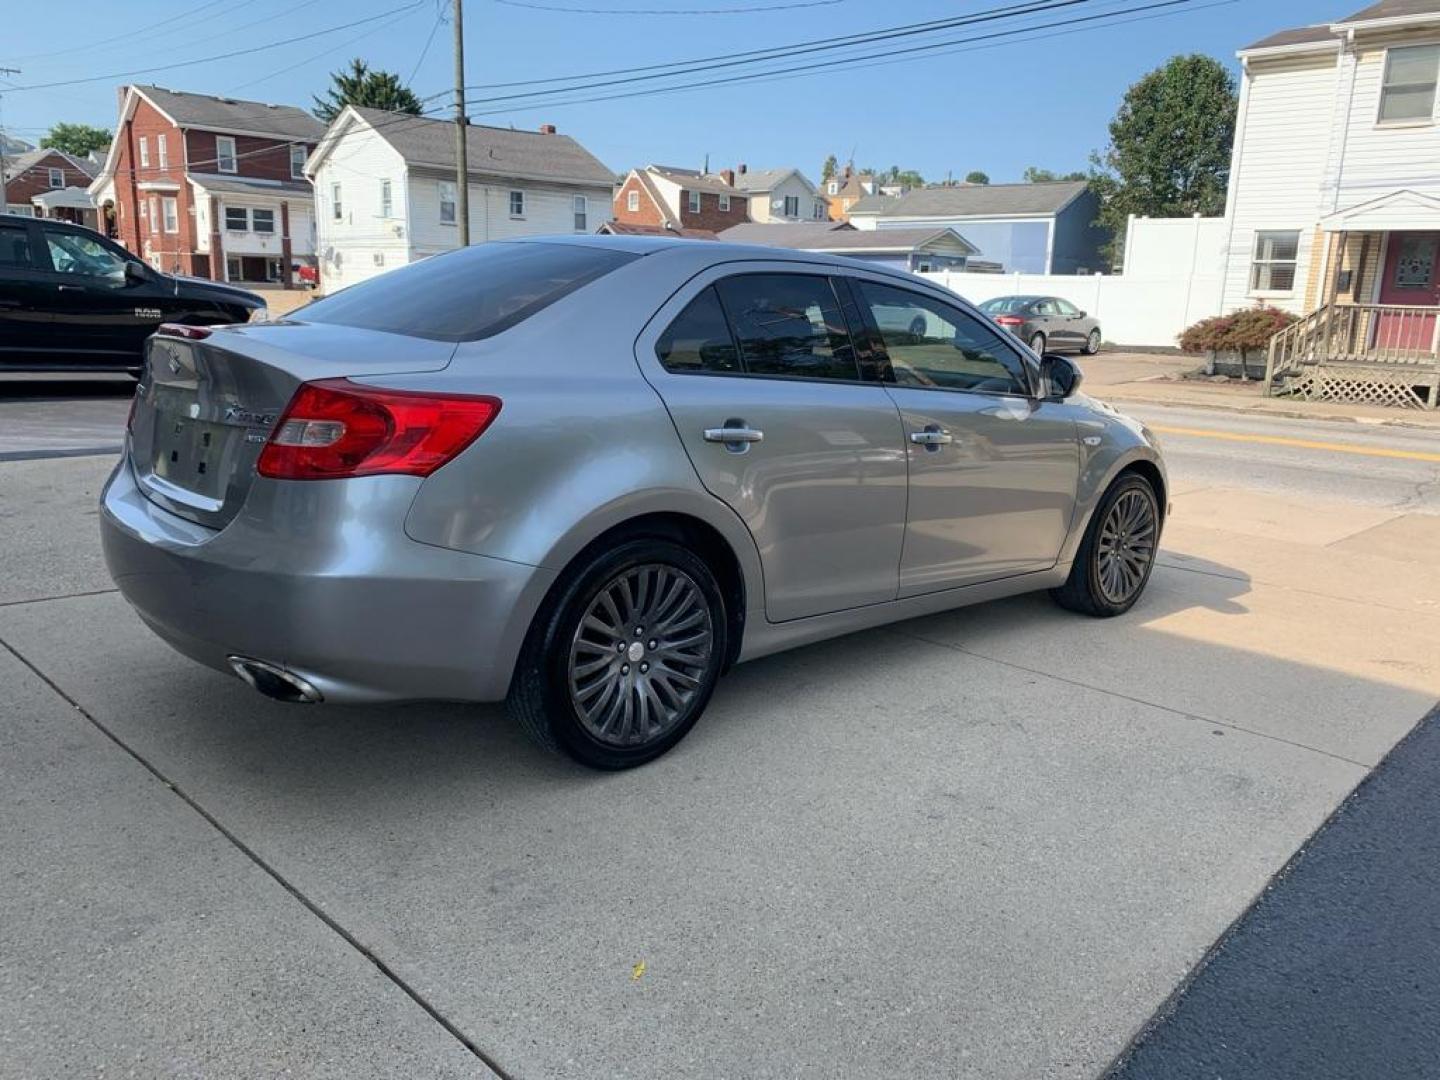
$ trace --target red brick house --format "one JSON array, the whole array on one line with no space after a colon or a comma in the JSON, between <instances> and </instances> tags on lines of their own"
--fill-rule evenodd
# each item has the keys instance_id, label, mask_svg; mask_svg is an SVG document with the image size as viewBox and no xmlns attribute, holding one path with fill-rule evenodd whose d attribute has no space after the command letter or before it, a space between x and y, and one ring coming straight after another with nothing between
<instances>
[{"instance_id":1,"label":"red brick house","mask_svg":"<svg viewBox=\"0 0 1440 1080\"><path fill-rule=\"evenodd\" d=\"M58 150L41 148L27 151L14 157L6 157L0 208L15 214L53 217L94 226L95 217L86 189L92 181L96 168L83 160Z\"/></svg>"},{"instance_id":2,"label":"red brick house","mask_svg":"<svg viewBox=\"0 0 1440 1080\"><path fill-rule=\"evenodd\" d=\"M643 169L631 169L615 195L613 209L615 221L623 225L648 226L672 231L695 229L716 232L749 221L748 194L734 187L734 175L728 171L715 175L703 175L699 171L650 164Z\"/></svg>"},{"instance_id":3,"label":"red brick house","mask_svg":"<svg viewBox=\"0 0 1440 1080\"><path fill-rule=\"evenodd\" d=\"M315 265L314 192L304 173L305 161L324 132L324 125L302 109L135 85L121 88L116 139L90 191L112 236L161 270L221 280L297 286L297 268Z\"/></svg>"}]
</instances>

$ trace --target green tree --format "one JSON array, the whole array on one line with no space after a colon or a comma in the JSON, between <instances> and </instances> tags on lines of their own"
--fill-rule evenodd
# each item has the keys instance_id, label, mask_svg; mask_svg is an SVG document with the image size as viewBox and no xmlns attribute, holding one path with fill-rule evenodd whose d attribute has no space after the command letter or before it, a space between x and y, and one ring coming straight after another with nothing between
<instances>
[{"instance_id":1,"label":"green tree","mask_svg":"<svg viewBox=\"0 0 1440 1080\"><path fill-rule=\"evenodd\" d=\"M1129 88L1109 128L1110 144L1104 152L1091 155L1097 171L1090 183L1102 202L1098 222L1114 236L1107 253L1117 262L1129 214L1163 217L1222 214L1224 210L1237 108L1235 82L1229 71L1217 60L1203 55L1176 56Z\"/></svg>"},{"instance_id":2,"label":"green tree","mask_svg":"<svg viewBox=\"0 0 1440 1080\"><path fill-rule=\"evenodd\" d=\"M324 98L315 96L313 112L319 119L328 124L348 105L352 105L418 115L422 112L422 103L416 95L401 83L397 75L378 69L372 70L364 60L355 57L347 70L332 72L332 85Z\"/></svg>"},{"instance_id":3,"label":"green tree","mask_svg":"<svg viewBox=\"0 0 1440 1080\"><path fill-rule=\"evenodd\" d=\"M983 185L988 185L990 182L990 177L985 172L978 170L973 170L965 175L965 182L970 184Z\"/></svg>"},{"instance_id":4,"label":"green tree","mask_svg":"<svg viewBox=\"0 0 1440 1080\"><path fill-rule=\"evenodd\" d=\"M111 130L95 127L81 123L61 123L54 124L40 142L41 148L52 148L82 158L93 151L100 151L108 148L113 138Z\"/></svg>"},{"instance_id":5,"label":"green tree","mask_svg":"<svg viewBox=\"0 0 1440 1080\"><path fill-rule=\"evenodd\" d=\"M1022 180L1027 183L1034 183L1088 180L1088 173L1081 171L1058 174L1051 170L1030 166L1025 169Z\"/></svg>"},{"instance_id":6,"label":"green tree","mask_svg":"<svg viewBox=\"0 0 1440 1080\"><path fill-rule=\"evenodd\" d=\"M835 155L831 154L825 160L822 166L821 177L823 181L827 182L837 174L838 170L838 162Z\"/></svg>"}]
</instances>

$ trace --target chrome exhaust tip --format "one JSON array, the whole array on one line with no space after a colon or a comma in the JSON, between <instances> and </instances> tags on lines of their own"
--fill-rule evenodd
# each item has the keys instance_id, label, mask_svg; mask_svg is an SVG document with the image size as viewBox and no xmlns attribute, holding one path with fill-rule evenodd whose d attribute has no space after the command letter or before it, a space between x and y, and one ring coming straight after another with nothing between
<instances>
[{"instance_id":1,"label":"chrome exhaust tip","mask_svg":"<svg viewBox=\"0 0 1440 1080\"><path fill-rule=\"evenodd\" d=\"M249 685L260 693L273 699L290 703L309 704L318 703L323 700L322 694L306 679L277 665L253 658L230 654L227 659L232 670Z\"/></svg>"}]
</instances>

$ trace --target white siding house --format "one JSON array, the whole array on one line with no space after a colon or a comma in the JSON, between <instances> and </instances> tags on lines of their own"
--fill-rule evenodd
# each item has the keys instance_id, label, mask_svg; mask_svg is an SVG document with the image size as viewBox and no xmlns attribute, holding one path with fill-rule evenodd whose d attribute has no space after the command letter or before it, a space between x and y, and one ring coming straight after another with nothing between
<instances>
[{"instance_id":1,"label":"white siding house","mask_svg":"<svg viewBox=\"0 0 1440 1080\"><path fill-rule=\"evenodd\" d=\"M756 223L772 223L828 220L828 202L815 185L796 169L785 168L751 171L743 164L738 166L733 175L733 186L745 193L748 199L750 220Z\"/></svg>"},{"instance_id":2,"label":"white siding house","mask_svg":"<svg viewBox=\"0 0 1440 1080\"><path fill-rule=\"evenodd\" d=\"M406 263L455 248L459 245L454 147L455 129L451 123L349 106L333 122L305 168L315 185L321 290L334 291ZM591 233L610 218L614 175L574 140L547 127L536 133L472 125L468 130L470 242L475 243L532 235Z\"/></svg>"},{"instance_id":3,"label":"white siding house","mask_svg":"<svg viewBox=\"0 0 1440 1080\"><path fill-rule=\"evenodd\" d=\"M1222 310L1231 311L1262 301L1302 315L1331 303L1440 307L1440 101L1440 0L1383 0L1336 22L1281 31L1240 51L1242 83L1226 215L1228 227L1222 252Z\"/></svg>"}]
</instances>

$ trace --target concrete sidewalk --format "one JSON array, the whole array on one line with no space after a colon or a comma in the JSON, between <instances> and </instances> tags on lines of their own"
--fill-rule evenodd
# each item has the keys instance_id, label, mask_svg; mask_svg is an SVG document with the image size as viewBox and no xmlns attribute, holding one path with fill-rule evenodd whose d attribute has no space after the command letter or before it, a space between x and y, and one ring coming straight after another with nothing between
<instances>
[{"instance_id":1,"label":"concrete sidewalk","mask_svg":"<svg viewBox=\"0 0 1440 1080\"><path fill-rule=\"evenodd\" d=\"M1178 354L1104 351L1093 357L1079 358L1085 377L1083 392L1115 404L1146 404L1162 406L1211 409L1262 416L1412 427L1440 432L1440 410L1403 409L1324 402L1309 402L1296 398L1275 398L1263 396L1259 379L1244 382L1233 379L1224 383L1182 378L1202 365L1200 358ZM1255 369L1263 375L1263 359Z\"/></svg>"},{"instance_id":2,"label":"concrete sidewalk","mask_svg":"<svg viewBox=\"0 0 1440 1080\"><path fill-rule=\"evenodd\" d=\"M1150 591L1127 618L1091 622L1032 597L944 614L743 665L724 681L705 720L673 754L636 773L597 776L535 752L496 708L441 705L309 711L277 704L171 653L115 595L98 557L93 504L109 460L83 458L1 464L0 544L20 561L0 586L1 790L0 863L21 871L0 887L0 992L10 1004L0 1076L148 1075L485 1076L488 1060L507 1078L845 1077L1083 1078L1101 1071L1298 846L1432 704L1440 671L1440 571L1430 556L1440 516L1288 503L1187 479L1183 461L1172 462L1177 510ZM1350 541L1401 525L1419 540L1375 553Z\"/></svg>"}]
</instances>

